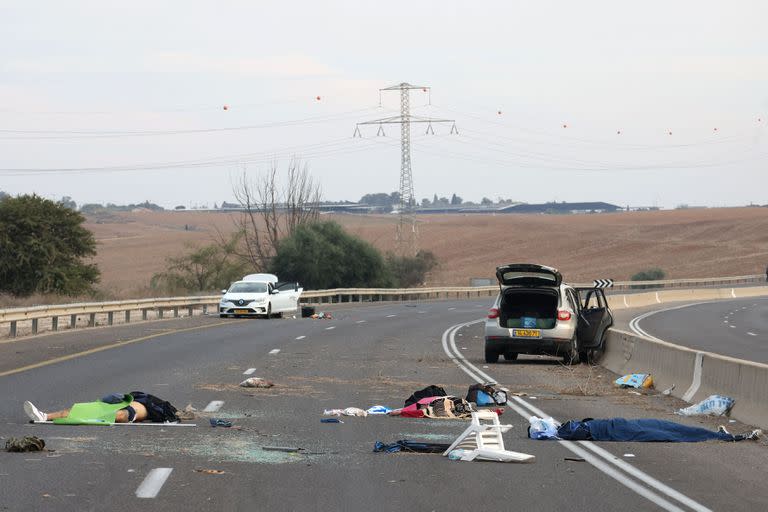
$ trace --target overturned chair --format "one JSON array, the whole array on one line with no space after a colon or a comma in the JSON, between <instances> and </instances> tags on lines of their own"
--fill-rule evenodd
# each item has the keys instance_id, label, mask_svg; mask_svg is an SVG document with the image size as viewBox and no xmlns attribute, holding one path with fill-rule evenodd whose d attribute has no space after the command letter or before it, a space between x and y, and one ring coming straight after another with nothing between
<instances>
[{"instance_id":1,"label":"overturned chair","mask_svg":"<svg viewBox=\"0 0 768 512\"><path fill-rule=\"evenodd\" d=\"M451 451L459 449L465 451L459 460L466 461L480 460L485 461L530 463L535 461L535 456L528 454L505 450L502 434L512 428L512 425L500 425L498 414L494 411L483 410L471 413L471 424L450 446L442 455L447 456Z\"/></svg>"}]
</instances>

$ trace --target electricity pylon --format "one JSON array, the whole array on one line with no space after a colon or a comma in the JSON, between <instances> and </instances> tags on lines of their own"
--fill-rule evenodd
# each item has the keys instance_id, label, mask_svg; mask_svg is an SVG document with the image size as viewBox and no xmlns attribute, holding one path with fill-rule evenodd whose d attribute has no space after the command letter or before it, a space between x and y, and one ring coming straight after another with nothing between
<instances>
[{"instance_id":1,"label":"electricity pylon","mask_svg":"<svg viewBox=\"0 0 768 512\"><path fill-rule=\"evenodd\" d=\"M400 198L398 212L398 222L396 230L396 240L397 250L400 254L414 256L418 251L418 232L415 217L416 200L414 194L411 160L411 146L410 127L411 123L428 123L426 134L435 134L431 123L453 123L450 133L458 133L454 120L429 118L411 115L409 91L413 89L420 89L426 92L431 91L430 87L412 85L408 83L400 83L400 84L380 89L380 96L382 91L400 90L400 115L391 117L357 123L353 136L361 136L359 125L379 125L378 135L384 135L383 124L401 124L401 166L399 188Z\"/></svg>"}]
</instances>

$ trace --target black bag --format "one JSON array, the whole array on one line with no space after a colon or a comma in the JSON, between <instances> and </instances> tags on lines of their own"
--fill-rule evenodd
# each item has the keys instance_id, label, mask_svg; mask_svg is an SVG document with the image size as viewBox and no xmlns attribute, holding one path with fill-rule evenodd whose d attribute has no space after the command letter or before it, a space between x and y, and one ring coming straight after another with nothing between
<instances>
[{"instance_id":1,"label":"black bag","mask_svg":"<svg viewBox=\"0 0 768 512\"><path fill-rule=\"evenodd\" d=\"M176 422L180 421L177 415L177 409L171 403L153 395L147 393L136 391L130 393L135 401L144 405L147 410L149 420L153 422Z\"/></svg>"},{"instance_id":2,"label":"black bag","mask_svg":"<svg viewBox=\"0 0 768 512\"><path fill-rule=\"evenodd\" d=\"M448 395L445 390L441 387L435 385L431 385L423 389L415 392L409 397L405 401L405 407L418 402L420 399L433 396L446 396Z\"/></svg>"}]
</instances>

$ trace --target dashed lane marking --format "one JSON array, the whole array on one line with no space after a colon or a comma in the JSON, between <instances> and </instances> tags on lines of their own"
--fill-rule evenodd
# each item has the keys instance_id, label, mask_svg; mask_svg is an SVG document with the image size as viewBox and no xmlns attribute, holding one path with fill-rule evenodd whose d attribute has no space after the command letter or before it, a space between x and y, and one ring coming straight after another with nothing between
<instances>
[{"instance_id":1,"label":"dashed lane marking","mask_svg":"<svg viewBox=\"0 0 768 512\"><path fill-rule=\"evenodd\" d=\"M243 372L244 375L250 375L254 373L256 369L257 368L250 368Z\"/></svg>"},{"instance_id":2,"label":"dashed lane marking","mask_svg":"<svg viewBox=\"0 0 768 512\"><path fill-rule=\"evenodd\" d=\"M757 336L757 334L752 332L747 332L748 335L753 336Z\"/></svg>"},{"instance_id":3,"label":"dashed lane marking","mask_svg":"<svg viewBox=\"0 0 768 512\"><path fill-rule=\"evenodd\" d=\"M336 326L328 326L330 327L326 327L325 330L332 330L336 328Z\"/></svg>"},{"instance_id":4,"label":"dashed lane marking","mask_svg":"<svg viewBox=\"0 0 768 512\"><path fill-rule=\"evenodd\" d=\"M161 489L173 470L173 468L155 468L150 471L135 492L137 498L155 498Z\"/></svg>"},{"instance_id":5,"label":"dashed lane marking","mask_svg":"<svg viewBox=\"0 0 768 512\"><path fill-rule=\"evenodd\" d=\"M367 321L365 320L360 320L355 323L359 324L364 323Z\"/></svg>"},{"instance_id":6,"label":"dashed lane marking","mask_svg":"<svg viewBox=\"0 0 768 512\"><path fill-rule=\"evenodd\" d=\"M280 349L272 349L269 353L270 355L274 355L280 352Z\"/></svg>"},{"instance_id":7,"label":"dashed lane marking","mask_svg":"<svg viewBox=\"0 0 768 512\"><path fill-rule=\"evenodd\" d=\"M224 404L224 401L216 400L209 402L209 404L202 410L205 412L216 412L221 409L221 408Z\"/></svg>"},{"instance_id":8,"label":"dashed lane marking","mask_svg":"<svg viewBox=\"0 0 768 512\"><path fill-rule=\"evenodd\" d=\"M398 315L394 314L390 314L390 315L385 316L388 318L396 317Z\"/></svg>"},{"instance_id":9,"label":"dashed lane marking","mask_svg":"<svg viewBox=\"0 0 768 512\"><path fill-rule=\"evenodd\" d=\"M306 336L304 335L300 335L302 336L299 336L294 339L299 340L306 338Z\"/></svg>"}]
</instances>

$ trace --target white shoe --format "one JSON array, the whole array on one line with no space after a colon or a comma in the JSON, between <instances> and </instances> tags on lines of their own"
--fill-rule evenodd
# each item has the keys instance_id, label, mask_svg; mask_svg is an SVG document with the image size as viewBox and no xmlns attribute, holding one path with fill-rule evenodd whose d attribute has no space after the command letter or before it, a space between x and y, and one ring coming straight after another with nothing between
<instances>
[{"instance_id":1,"label":"white shoe","mask_svg":"<svg viewBox=\"0 0 768 512\"><path fill-rule=\"evenodd\" d=\"M24 411L32 421L47 421L47 415L36 408L31 402L25 400L24 405Z\"/></svg>"}]
</instances>

